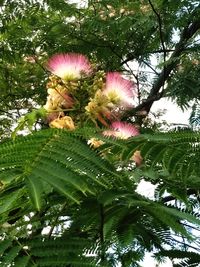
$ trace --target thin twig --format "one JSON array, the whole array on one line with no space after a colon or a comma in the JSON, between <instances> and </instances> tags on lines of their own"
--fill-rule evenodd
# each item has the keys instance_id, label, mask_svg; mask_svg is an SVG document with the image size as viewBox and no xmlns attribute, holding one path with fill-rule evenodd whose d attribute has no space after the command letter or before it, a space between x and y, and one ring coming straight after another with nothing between
<instances>
[{"instance_id":1,"label":"thin twig","mask_svg":"<svg viewBox=\"0 0 200 267\"><path fill-rule=\"evenodd\" d=\"M199 252L200 252L200 249L191 245L187 243L183 243L183 242L178 240L175 238L173 238L172 241L173 241L180 244L184 246L185 249L185 245L186 246ZM173 234L174 236L179 237L180 237L180 236Z\"/></svg>"},{"instance_id":2,"label":"thin twig","mask_svg":"<svg viewBox=\"0 0 200 267\"><path fill-rule=\"evenodd\" d=\"M137 95L139 105L141 101L141 98L140 85L138 75L135 74L128 64L129 63L125 63L131 74L135 78L137 87Z\"/></svg>"},{"instance_id":3,"label":"thin twig","mask_svg":"<svg viewBox=\"0 0 200 267\"><path fill-rule=\"evenodd\" d=\"M164 40L163 31L162 20L160 15L156 10L154 6L151 1L152 0L149 0L149 3L152 9L156 16L157 16L159 29L160 39L163 51L163 56L164 66L163 73L164 71L163 80L163 89L161 90L164 90L165 79L166 69L166 64L165 66L166 60L166 49Z\"/></svg>"},{"instance_id":4,"label":"thin twig","mask_svg":"<svg viewBox=\"0 0 200 267\"><path fill-rule=\"evenodd\" d=\"M146 65L157 75L159 75L159 74L149 63L142 59L141 62L142 62Z\"/></svg>"},{"instance_id":5,"label":"thin twig","mask_svg":"<svg viewBox=\"0 0 200 267\"><path fill-rule=\"evenodd\" d=\"M24 249L24 247L20 242L18 239L15 239L16 242L21 248L24 252L30 259L32 263L34 266L38 266L34 261L33 259L26 249Z\"/></svg>"}]
</instances>

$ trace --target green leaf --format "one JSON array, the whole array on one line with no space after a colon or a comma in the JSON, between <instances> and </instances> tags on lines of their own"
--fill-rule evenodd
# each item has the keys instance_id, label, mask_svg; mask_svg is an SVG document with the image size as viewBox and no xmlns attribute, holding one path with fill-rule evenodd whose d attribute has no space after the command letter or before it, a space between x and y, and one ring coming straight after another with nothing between
<instances>
[{"instance_id":1,"label":"green leaf","mask_svg":"<svg viewBox=\"0 0 200 267\"><path fill-rule=\"evenodd\" d=\"M0 214L5 212L11 209L13 205L19 198L22 194L22 189L17 190L16 192L12 192L12 194L6 195L3 197L0 196Z\"/></svg>"},{"instance_id":2,"label":"green leaf","mask_svg":"<svg viewBox=\"0 0 200 267\"><path fill-rule=\"evenodd\" d=\"M43 184L39 178L32 173L30 175L25 178L26 182L27 185L29 190L29 194L31 198L32 202L36 209L36 210L40 211L41 210L42 202Z\"/></svg>"}]
</instances>

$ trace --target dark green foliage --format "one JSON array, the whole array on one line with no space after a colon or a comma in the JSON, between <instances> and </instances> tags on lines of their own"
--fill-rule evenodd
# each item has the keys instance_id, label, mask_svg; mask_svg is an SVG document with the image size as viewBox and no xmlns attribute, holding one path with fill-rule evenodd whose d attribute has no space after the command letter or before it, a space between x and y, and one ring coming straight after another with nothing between
<instances>
[{"instance_id":1,"label":"dark green foliage","mask_svg":"<svg viewBox=\"0 0 200 267\"><path fill-rule=\"evenodd\" d=\"M93 184L99 185L101 187L107 187L110 179L110 175L118 177L117 172L115 175L112 171L112 166L101 158L86 145L86 141L78 140L71 137L69 133L52 130L45 130L32 135L17 138L15 141L5 142L1 147L1 159L0 163L2 183L6 183L9 175L9 183L17 179L17 181L25 184L28 189L35 207L39 210L42 204L42 195L47 183L57 190L61 192L75 201L79 202L78 190L84 194L90 193L94 194ZM18 153L22 149L21 154ZM51 192L50 187L48 192ZM93 167L91 170L91 163Z\"/></svg>"},{"instance_id":2,"label":"dark green foliage","mask_svg":"<svg viewBox=\"0 0 200 267\"><path fill-rule=\"evenodd\" d=\"M145 251L163 251L165 243L175 248L174 234L183 236L193 242L195 238L189 228L185 227L184 222L200 225L200 221L196 216L186 190L195 189L194 194L199 188L197 169L194 168L199 151L199 134L189 132L138 136L126 141L120 141L108 138L103 138L108 144L100 147L98 153L88 147L86 141L90 133L96 134L92 129L83 129L73 133L49 129L33 133L25 137L17 137L15 141L4 142L0 147L1 155L1 179L2 183L1 196L1 222L3 233L1 244L1 256L0 260L5 266L12 262L17 266L55 266L116 266L120 262L125 262L131 266L132 262L136 263L143 258ZM141 178L150 179L154 183L159 183L158 176L162 169L166 174L162 176L162 187L169 191L171 199L179 198L185 207L169 205L167 199L160 197L155 201L142 196L135 191L137 185ZM141 149L144 163L139 170L135 170L135 166L129 167L129 157L136 149ZM180 168L183 169L185 160L195 169L192 174L194 187L189 181L190 176L180 180ZM123 158L121 170L116 171L109 161L115 156ZM101 154L105 154L107 149L112 156L112 151L116 151L114 156L102 159ZM177 161L181 154L175 152L180 150L184 143L189 145L184 145L185 151L181 150L184 160ZM171 190L173 184L184 186L185 190ZM162 157L155 157L158 153L156 146L162 146ZM170 175L170 156L176 164ZM150 171L150 165L152 170L151 175L147 175ZM173 152L170 148L171 144L174 148ZM40 235L44 230L42 240ZM186 154L191 154L188 159Z\"/></svg>"},{"instance_id":3,"label":"dark green foliage","mask_svg":"<svg viewBox=\"0 0 200 267\"><path fill-rule=\"evenodd\" d=\"M177 100L178 105L183 108L189 106L190 104L189 102L194 99L198 103L200 92L200 81L199 74L200 70L199 57L198 53L196 54L195 52L191 53L188 52L187 56L186 56L182 58L180 63L177 68L175 75L170 79L169 85L170 93L167 95L172 96L172 97L176 102Z\"/></svg>"},{"instance_id":4,"label":"dark green foliage","mask_svg":"<svg viewBox=\"0 0 200 267\"><path fill-rule=\"evenodd\" d=\"M159 260L165 257L182 259L175 267L199 266L199 250L189 251L197 241L192 230L199 231L199 210L200 170L199 166L200 150L200 133L191 131L163 133L154 133L145 127L140 130L145 134L124 141L104 137L95 129L85 128L70 132L49 129L36 132L10 140L11 133L21 115L31 111L20 124L19 129L25 123L28 127L45 128L45 122L40 119L44 117L36 108L40 107L46 102L46 92L45 88L48 74L45 68L45 62L53 54L63 52L76 52L88 55L91 60L97 64L97 70L122 71L135 81L138 95L136 107L124 115L124 120L135 121L142 127L146 125L141 114L148 113L154 101L166 95L176 101L180 107L187 108L195 101L190 121L194 129L199 129L199 37L200 21L199 2L192 0L175 1L171 0L113 0L89 1L84 7L62 0L28 0L24 1L8 0L0 2L0 190L0 266L14 266L52 266L105 266L139 266L147 251L154 253ZM137 187L143 179L156 186L154 198L145 197L137 192ZM86 142L92 137L100 138L106 143L95 150L89 147ZM143 158L142 164L137 167L132 160L133 152L140 150ZM132 61L138 64L131 66Z\"/></svg>"},{"instance_id":5,"label":"dark green foliage","mask_svg":"<svg viewBox=\"0 0 200 267\"><path fill-rule=\"evenodd\" d=\"M77 239L67 238L69 239L59 238L52 238L50 239L46 238L40 239L36 238L30 241L22 239L23 240L12 240L6 239L3 241L1 241L1 252L4 255L0 257L0 261L3 266L8 266L9 264L13 264L13 266L23 267L30 266L50 266L48 267L57 266L72 266L76 267L87 266L95 266L95 262L92 256L85 256L80 254L87 253L87 247L91 246L90 242L82 238Z\"/></svg>"},{"instance_id":6,"label":"dark green foliage","mask_svg":"<svg viewBox=\"0 0 200 267\"><path fill-rule=\"evenodd\" d=\"M175 99L180 106L185 107L189 105L188 101L199 98L199 72L198 37L199 9L198 2L188 0L184 1L152 1L153 9L148 0L122 1L89 1L85 7L80 7L65 1L40 1L13 1L3 1L0 11L1 18L0 23L0 86L1 90L0 103L0 113L1 127L0 132L3 137L10 135L10 127L25 110L30 110L37 104L42 105L46 96L45 87L46 75L45 62L48 57L55 53L72 51L86 54L97 63L100 69L111 70L126 70L127 75L133 75L137 85L140 101L148 96L151 89L157 87L157 81L161 92L160 78L165 83L166 89L163 95L168 95ZM127 66L132 60L136 61L139 67L138 71L133 73ZM157 67L151 62L152 56L158 59ZM159 98L157 89L152 91L155 97ZM165 77L161 77L162 71L165 66ZM179 51L174 56L170 57L175 50ZM184 40L178 41L183 34ZM193 27L198 30L191 33ZM172 39L176 31L176 39ZM191 29L186 28L194 24Z\"/></svg>"}]
</instances>

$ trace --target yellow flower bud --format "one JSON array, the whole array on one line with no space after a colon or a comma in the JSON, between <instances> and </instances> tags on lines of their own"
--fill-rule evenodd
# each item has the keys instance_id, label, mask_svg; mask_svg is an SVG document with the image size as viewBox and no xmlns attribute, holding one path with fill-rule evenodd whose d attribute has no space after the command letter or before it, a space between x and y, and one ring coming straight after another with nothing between
<instances>
[{"instance_id":1,"label":"yellow flower bud","mask_svg":"<svg viewBox=\"0 0 200 267\"><path fill-rule=\"evenodd\" d=\"M73 121L71 117L69 116L65 116L61 118L58 118L54 120L51 122L50 122L49 126L52 128L66 129L73 130L75 129L75 126Z\"/></svg>"},{"instance_id":2,"label":"yellow flower bud","mask_svg":"<svg viewBox=\"0 0 200 267\"><path fill-rule=\"evenodd\" d=\"M99 140L95 138L90 138L92 139L88 140L88 143L91 147L96 148L97 148L104 144L105 143L101 140Z\"/></svg>"}]
</instances>

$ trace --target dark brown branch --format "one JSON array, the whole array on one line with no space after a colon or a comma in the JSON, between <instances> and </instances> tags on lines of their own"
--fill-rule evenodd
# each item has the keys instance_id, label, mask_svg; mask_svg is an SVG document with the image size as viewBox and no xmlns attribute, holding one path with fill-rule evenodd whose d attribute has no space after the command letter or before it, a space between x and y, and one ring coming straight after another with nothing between
<instances>
[{"instance_id":1,"label":"dark brown branch","mask_svg":"<svg viewBox=\"0 0 200 267\"><path fill-rule=\"evenodd\" d=\"M141 96L140 87L138 75L135 74L128 64L127 62L126 65L130 72L133 77L135 78L136 82L137 94L138 102L140 105L141 101Z\"/></svg>"},{"instance_id":2,"label":"dark brown branch","mask_svg":"<svg viewBox=\"0 0 200 267\"><path fill-rule=\"evenodd\" d=\"M166 54L167 56L166 49L164 39L162 25L162 20L160 15L156 10L154 6L151 1L152 0L149 0L149 3L152 9L156 16L157 16L159 29L160 39L163 51L163 60L164 64L163 71L164 75L163 76L163 88L162 90L164 91L165 78L166 74L165 71L166 73Z\"/></svg>"},{"instance_id":3,"label":"dark brown branch","mask_svg":"<svg viewBox=\"0 0 200 267\"><path fill-rule=\"evenodd\" d=\"M164 63L166 60L166 49L164 41L162 26L162 20L160 15L156 10L154 6L151 1L152 0L149 0L149 3L153 11L157 17L158 21L159 30L161 43L163 51L164 57Z\"/></svg>"},{"instance_id":4,"label":"dark brown branch","mask_svg":"<svg viewBox=\"0 0 200 267\"><path fill-rule=\"evenodd\" d=\"M200 29L200 19L197 19L192 22L188 23L188 24L183 30L179 41L176 45L174 51L168 61L166 62L165 67L159 75L157 79L153 85L149 95L147 99L142 102L142 103L132 110L128 112L124 115L124 118L136 114L136 112L141 110L146 112L146 114L148 114L150 110L153 103L158 100L164 95L164 91L160 92L160 90L169 77L172 71L180 61L180 56L185 49L187 45L188 40L193 37L196 32Z\"/></svg>"},{"instance_id":5,"label":"dark brown branch","mask_svg":"<svg viewBox=\"0 0 200 267\"><path fill-rule=\"evenodd\" d=\"M138 115L136 116L146 117L148 113L146 110L146 108L148 105L152 105L155 101L157 101L163 97L164 91L161 92L156 94L157 95L152 95L152 97L149 97L136 107L133 109L123 114L122 119L125 119L131 116L135 116ZM140 112L141 110L141 114Z\"/></svg>"},{"instance_id":6,"label":"dark brown branch","mask_svg":"<svg viewBox=\"0 0 200 267\"><path fill-rule=\"evenodd\" d=\"M135 55L131 53L127 55L126 59L122 61L120 65L122 66L123 65L130 61L134 60L135 59ZM155 54L164 53L163 49L158 49L160 50L156 50L148 51L144 52L144 54L142 55ZM168 53L172 52L175 50L173 49L165 49L165 52Z\"/></svg>"},{"instance_id":7,"label":"dark brown branch","mask_svg":"<svg viewBox=\"0 0 200 267\"><path fill-rule=\"evenodd\" d=\"M179 58L181 54L184 50L188 40L200 29L200 20L194 22L183 30L180 40L176 46L175 49L170 58L166 64L166 66L160 74L158 78L154 84L148 98L152 98L151 97L156 95L160 90L164 83L169 77L171 72L177 64L179 62ZM147 107L147 108L148 113L150 109L153 102Z\"/></svg>"},{"instance_id":8,"label":"dark brown branch","mask_svg":"<svg viewBox=\"0 0 200 267\"><path fill-rule=\"evenodd\" d=\"M157 75L159 75L159 74L149 63L144 60L141 61L146 65Z\"/></svg>"}]
</instances>

